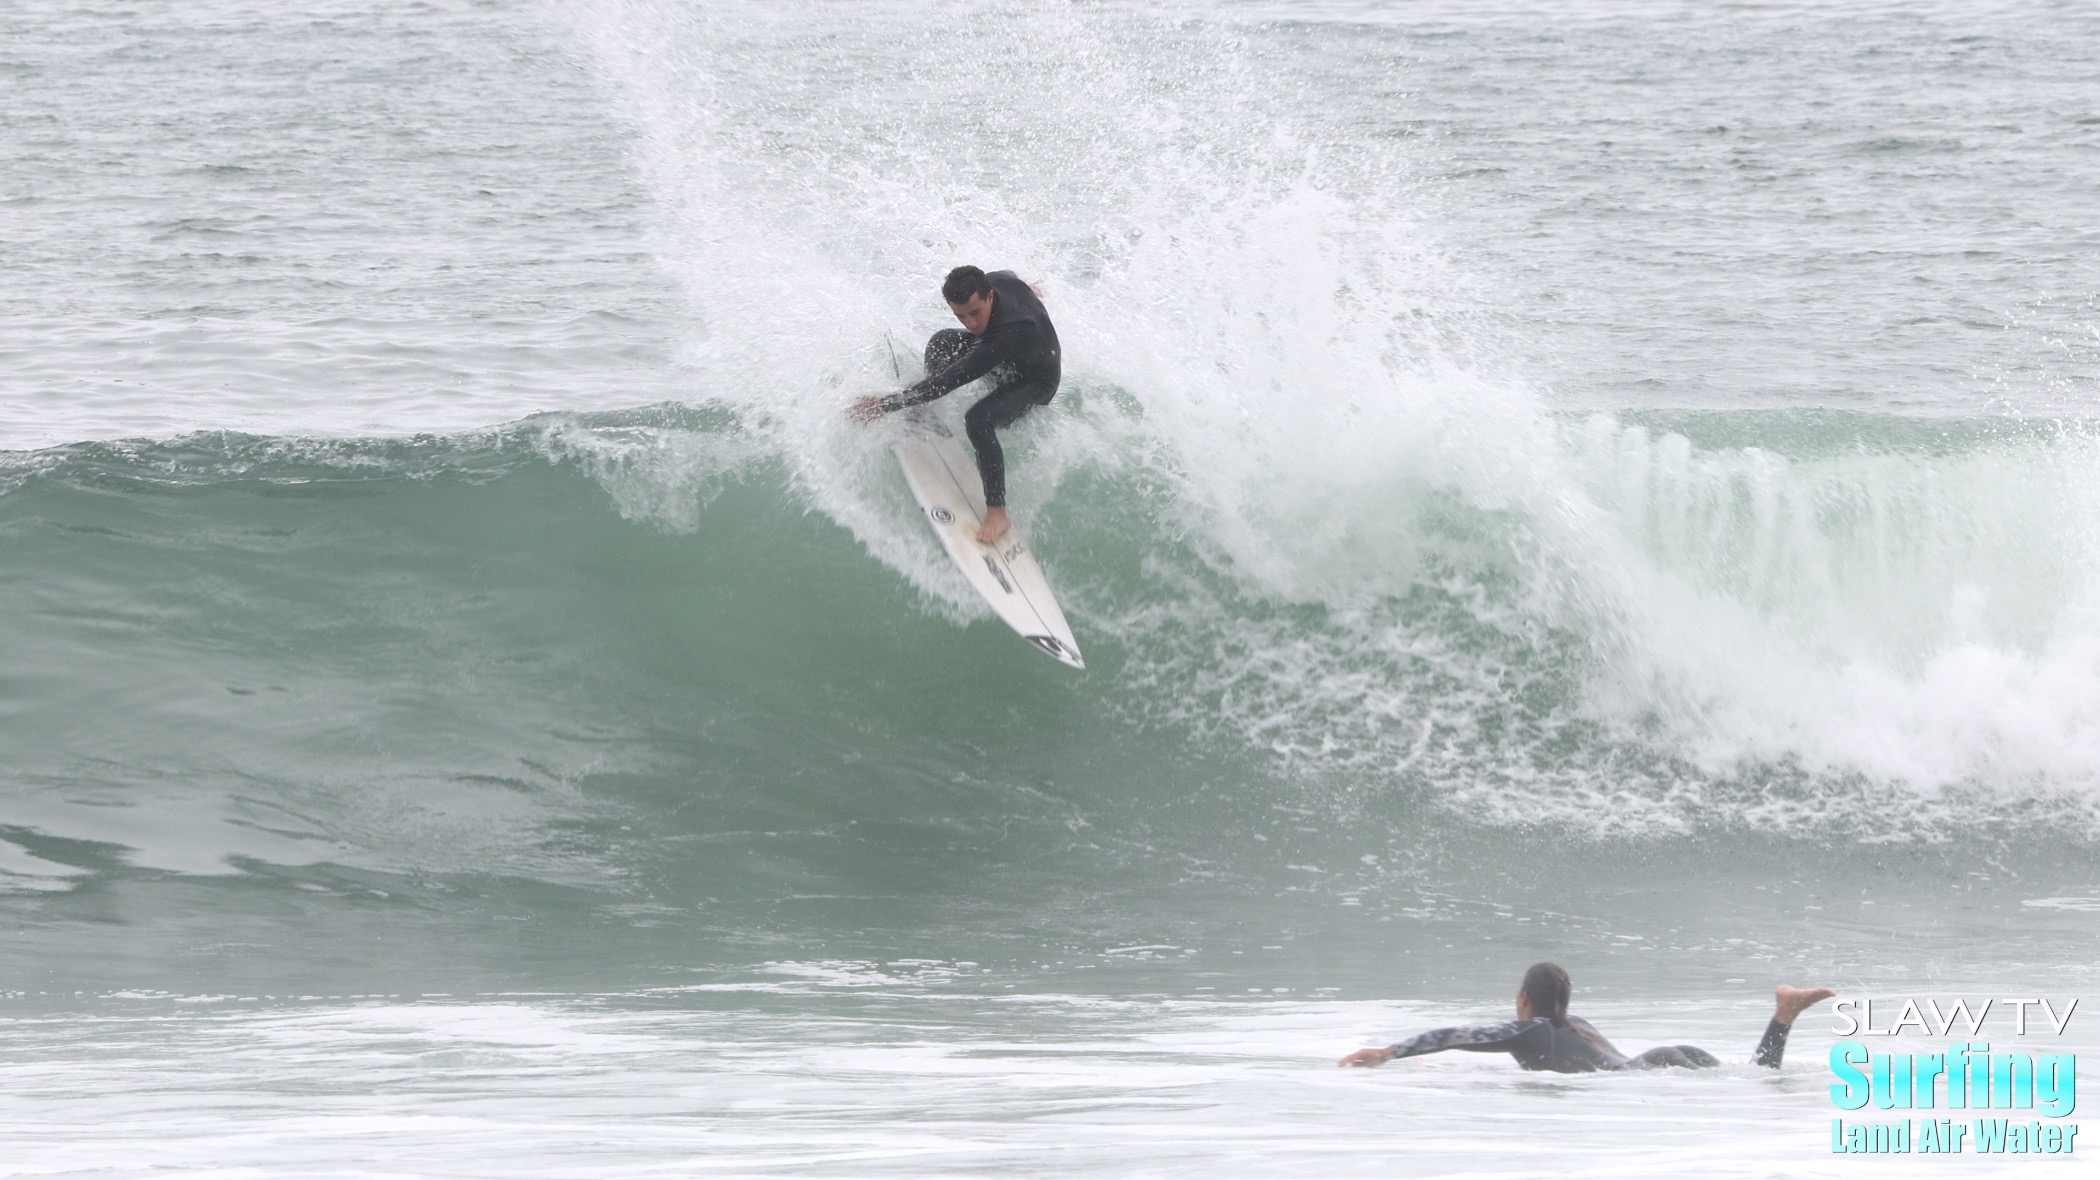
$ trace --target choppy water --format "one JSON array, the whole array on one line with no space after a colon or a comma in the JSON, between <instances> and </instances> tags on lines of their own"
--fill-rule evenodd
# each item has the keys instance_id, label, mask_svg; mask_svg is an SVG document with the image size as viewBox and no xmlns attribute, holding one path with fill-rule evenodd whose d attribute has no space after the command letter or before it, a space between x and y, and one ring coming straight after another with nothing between
<instances>
[{"instance_id":1,"label":"choppy water","mask_svg":"<svg viewBox=\"0 0 2100 1180\"><path fill-rule=\"evenodd\" d=\"M1776 981L1880 995L2093 995L2100 908L2100 436L2093 428L2100 20L2079 5L1851 7L805 3L380 3L127 8L24 0L0 40L0 762L0 1173L25 1175L1304 1174L1856 1175L1826 1148L1828 1021L1807 1018L1780 1078L1743 1065ZM1014 501L1090 659L1075 677L997 627L947 568L878 441L837 414L939 321L938 275L967 259L1041 279L1068 349L1066 392L1015 435ZM1625 1046L1696 1041L1734 1062L1710 1077L1545 1079L1461 1054L1362 1075L1327 1068L1342 1051L1440 1023L1500 1017L1525 964L1566 963L1584 1010ZM1967 1157L1955 1171L2067 1166Z\"/></svg>"}]
</instances>

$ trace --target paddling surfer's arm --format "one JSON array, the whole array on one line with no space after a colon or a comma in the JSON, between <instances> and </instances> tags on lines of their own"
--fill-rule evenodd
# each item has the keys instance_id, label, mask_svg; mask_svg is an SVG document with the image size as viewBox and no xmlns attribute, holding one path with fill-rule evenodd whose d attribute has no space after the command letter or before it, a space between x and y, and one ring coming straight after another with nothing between
<instances>
[{"instance_id":1,"label":"paddling surfer's arm","mask_svg":"<svg viewBox=\"0 0 2100 1180\"><path fill-rule=\"evenodd\" d=\"M1338 1064L1343 1066L1374 1067L1392 1060L1450 1050L1485 1052L1509 1051L1514 1043L1534 1027L1548 1023L1542 1018L1485 1025L1448 1027L1421 1033L1389 1046L1359 1050L1343 1058Z\"/></svg>"},{"instance_id":2,"label":"paddling surfer's arm","mask_svg":"<svg viewBox=\"0 0 2100 1180\"><path fill-rule=\"evenodd\" d=\"M984 333L970 350L940 372L932 375L898 393L879 399L880 412L887 413L935 400L985 375L999 365L1019 360L1036 350L1040 330L1032 319L994 326Z\"/></svg>"}]
</instances>

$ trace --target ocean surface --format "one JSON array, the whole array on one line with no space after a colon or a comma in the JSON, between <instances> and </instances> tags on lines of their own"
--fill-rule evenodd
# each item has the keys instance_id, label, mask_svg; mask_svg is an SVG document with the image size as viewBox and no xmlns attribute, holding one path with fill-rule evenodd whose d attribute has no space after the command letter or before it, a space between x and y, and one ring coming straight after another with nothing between
<instances>
[{"instance_id":1,"label":"ocean surface","mask_svg":"<svg viewBox=\"0 0 2100 1180\"><path fill-rule=\"evenodd\" d=\"M1776 983L1831 984L1851 998L2080 997L2090 1009L2041 1049L2100 1051L2100 10L2078 3L1846 5L520 0L135 3L9 0L0 37L0 1176L408 1177L893 1176L1850 1176L1914 1174L1911 1161L1831 1155L1827 1008L1804 1017L1778 1075L1748 1064ZM1064 391L1011 433L1012 502L1088 656L1084 674L1044 659L991 618L935 547L882 443L840 409L889 388L945 316L938 279L966 261L1040 281L1066 347ZM1725 1059L1707 1074L1559 1077L1464 1053L1344 1073L1339 1055L1441 1024L1504 1019L1526 965L1565 964L1580 1012L1630 1051L1689 1041ZM2076 1155L1934 1160L1933 1174L2075 1174Z\"/></svg>"}]
</instances>

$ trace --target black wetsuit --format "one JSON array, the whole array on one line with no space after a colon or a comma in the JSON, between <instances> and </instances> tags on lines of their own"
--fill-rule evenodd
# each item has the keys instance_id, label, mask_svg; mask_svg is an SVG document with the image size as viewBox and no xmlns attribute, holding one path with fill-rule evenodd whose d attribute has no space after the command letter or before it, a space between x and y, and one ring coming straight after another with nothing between
<instances>
[{"instance_id":1,"label":"black wetsuit","mask_svg":"<svg viewBox=\"0 0 2100 1180\"><path fill-rule=\"evenodd\" d=\"M942 329L929 340L925 354L928 377L881 402L885 413L936 399L987 374L995 374L994 389L965 412L965 430L975 449L988 507L1005 505L1004 456L994 432L1016 421L1036 406L1047 404L1055 396L1061 377L1061 354L1057 334L1040 299L1011 270L987 273L995 300L985 332L977 337L959 329Z\"/></svg>"},{"instance_id":2,"label":"black wetsuit","mask_svg":"<svg viewBox=\"0 0 2100 1180\"><path fill-rule=\"evenodd\" d=\"M1708 1068L1721 1063L1707 1051L1688 1045L1656 1047L1629 1059L1587 1021L1570 1015L1562 1027L1543 1017L1487 1025L1451 1027L1422 1033L1391 1045L1393 1060L1447 1050L1510 1053L1521 1067L1528 1070L1575 1073L1671 1067ZM1770 1022L1754 1054L1755 1063L1775 1069L1780 1066L1790 1028L1775 1021Z\"/></svg>"}]
</instances>

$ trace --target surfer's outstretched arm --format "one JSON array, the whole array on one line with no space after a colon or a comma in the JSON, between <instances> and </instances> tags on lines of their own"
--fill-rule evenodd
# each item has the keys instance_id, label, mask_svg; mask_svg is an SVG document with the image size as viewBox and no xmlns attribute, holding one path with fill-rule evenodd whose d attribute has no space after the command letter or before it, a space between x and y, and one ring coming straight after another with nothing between
<instances>
[{"instance_id":1,"label":"surfer's outstretched arm","mask_svg":"<svg viewBox=\"0 0 2100 1180\"><path fill-rule=\"evenodd\" d=\"M995 329L978 338L970 349L940 371L897 393L884 397L862 397L848 409L849 416L862 423L871 422L889 413L935 400L985 375L998 366L1023 356L1036 347L1038 333L1033 322L1022 322Z\"/></svg>"},{"instance_id":2,"label":"surfer's outstretched arm","mask_svg":"<svg viewBox=\"0 0 2100 1180\"><path fill-rule=\"evenodd\" d=\"M1545 1023L1543 1018L1503 1022L1490 1025L1456 1026L1421 1033L1389 1046L1361 1049L1342 1058L1337 1065L1347 1067L1376 1067L1392 1060L1454 1049L1479 1052L1507 1051L1524 1033L1534 1026Z\"/></svg>"},{"instance_id":3,"label":"surfer's outstretched arm","mask_svg":"<svg viewBox=\"0 0 2100 1180\"><path fill-rule=\"evenodd\" d=\"M937 399L985 375L998 365L1020 359L1035 349L1039 333L1033 321L1021 321L988 330L970 350L940 371L895 394L879 399L882 410L887 413Z\"/></svg>"}]
</instances>

